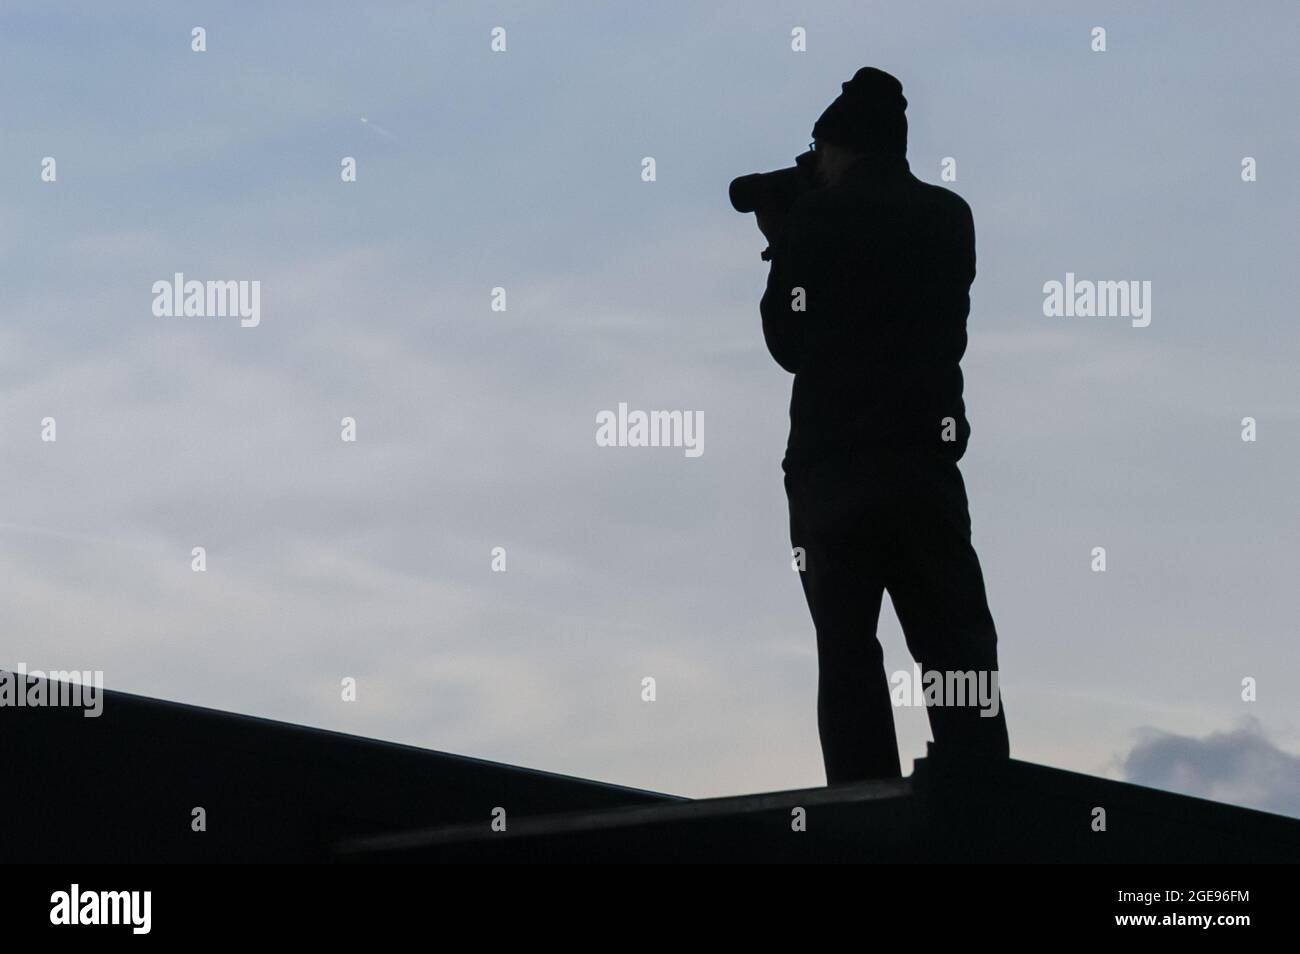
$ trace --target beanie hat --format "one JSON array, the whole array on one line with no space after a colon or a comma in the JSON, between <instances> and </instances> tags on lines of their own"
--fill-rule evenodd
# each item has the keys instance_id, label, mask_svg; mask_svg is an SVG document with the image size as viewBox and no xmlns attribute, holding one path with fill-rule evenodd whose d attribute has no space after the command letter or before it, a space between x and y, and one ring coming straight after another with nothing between
<instances>
[{"instance_id":1,"label":"beanie hat","mask_svg":"<svg viewBox=\"0 0 1300 954\"><path fill-rule=\"evenodd\" d=\"M858 149L901 155L906 153L907 127L905 112L907 104L900 81L884 71L871 67L858 69L851 80L842 84L842 92L822 114L813 127L813 139Z\"/></svg>"}]
</instances>

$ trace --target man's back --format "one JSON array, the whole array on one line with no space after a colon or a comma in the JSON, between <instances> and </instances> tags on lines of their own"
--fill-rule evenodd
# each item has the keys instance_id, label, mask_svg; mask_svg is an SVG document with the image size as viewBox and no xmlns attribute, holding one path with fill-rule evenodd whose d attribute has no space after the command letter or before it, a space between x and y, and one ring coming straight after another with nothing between
<instances>
[{"instance_id":1,"label":"man's back","mask_svg":"<svg viewBox=\"0 0 1300 954\"><path fill-rule=\"evenodd\" d=\"M769 239L771 268L761 306L765 339L778 363L795 374L784 482L789 503L792 550L816 631L818 660L818 722L828 782L899 776L900 762L882 646L875 635L884 592L888 592L912 656L924 672L946 684L973 676L983 688L975 705L967 698L925 698L936 751L995 763L1008 757L1009 740L997 682L997 635L974 548L965 484L957 464L968 440L959 363L965 349L970 286L975 272L974 231L969 207L957 195L913 178L906 163L906 99L896 77L867 66L856 73L814 125L816 173L827 186L800 195L784 220L762 213L758 225Z\"/></svg>"},{"instance_id":2,"label":"man's back","mask_svg":"<svg viewBox=\"0 0 1300 954\"><path fill-rule=\"evenodd\" d=\"M787 469L829 456L876 447L929 447L953 461L962 457L970 431L965 418L959 362L965 350L970 285L975 273L974 230L969 206L953 192L917 181L902 158L863 157L838 184L808 192L793 206L786 228L773 249L773 267L761 306L768 349L783 367L795 373ZM795 288L803 288L805 311L792 310Z\"/></svg>"}]
</instances>

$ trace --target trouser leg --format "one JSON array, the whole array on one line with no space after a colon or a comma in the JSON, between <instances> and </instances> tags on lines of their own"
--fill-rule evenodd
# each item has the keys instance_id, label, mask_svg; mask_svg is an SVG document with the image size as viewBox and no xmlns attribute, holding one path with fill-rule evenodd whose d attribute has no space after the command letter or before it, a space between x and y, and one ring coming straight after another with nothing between
<instances>
[{"instance_id":1,"label":"trouser leg","mask_svg":"<svg viewBox=\"0 0 1300 954\"><path fill-rule=\"evenodd\" d=\"M911 653L924 672L943 672L945 687L958 685L979 690L973 699L968 691L963 705L951 697L927 708L937 756L947 754L995 759L1010 755L1005 715L997 687L997 638L978 558L971 544L970 518L964 483L955 463L923 461L907 474L900 493L897 559L890 561L885 581Z\"/></svg>"},{"instance_id":2,"label":"trouser leg","mask_svg":"<svg viewBox=\"0 0 1300 954\"><path fill-rule=\"evenodd\" d=\"M805 567L800 577L815 627L818 656L818 724L828 784L867 779L897 777L901 774L889 687L876 630L883 593L883 582L873 559L868 527L849 508L836 510L834 494L791 495L792 545L803 548Z\"/></svg>"}]
</instances>

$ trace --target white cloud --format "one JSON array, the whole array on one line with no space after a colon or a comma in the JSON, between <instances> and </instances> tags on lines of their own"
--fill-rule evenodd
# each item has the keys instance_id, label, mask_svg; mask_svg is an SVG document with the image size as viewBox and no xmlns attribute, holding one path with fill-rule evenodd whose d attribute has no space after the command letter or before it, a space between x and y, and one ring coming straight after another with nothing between
<instances>
[{"instance_id":1,"label":"white cloud","mask_svg":"<svg viewBox=\"0 0 1300 954\"><path fill-rule=\"evenodd\" d=\"M1284 750L1268 738L1257 720L1247 720L1237 729L1214 732L1200 739L1151 729L1145 730L1144 736L1123 760L1124 773L1129 781L1162 789L1277 813L1300 817L1300 757Z\"/></svg>"}]
</instances>

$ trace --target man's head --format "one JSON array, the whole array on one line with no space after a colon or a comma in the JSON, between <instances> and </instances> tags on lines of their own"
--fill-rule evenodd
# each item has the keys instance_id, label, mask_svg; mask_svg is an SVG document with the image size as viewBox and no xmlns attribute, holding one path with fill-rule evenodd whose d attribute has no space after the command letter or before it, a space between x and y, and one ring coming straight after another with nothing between
<instances>
[{"instance_id":1,"label":"man's head","mask_svg":"<svg viewBox=\"0 0 1300 954\"><path fill-rule=\"evenodd\" d=\"M845 169L863 154L902 158L906 156L907 124L905 112L907 104L900 82L890 74L872 67L864 67L856 72L851 80L842 84L842 92L823 113L813 127L813 136L816 142L820 175L828 182L837 181Z\"/></svg>"}]
</instances>

